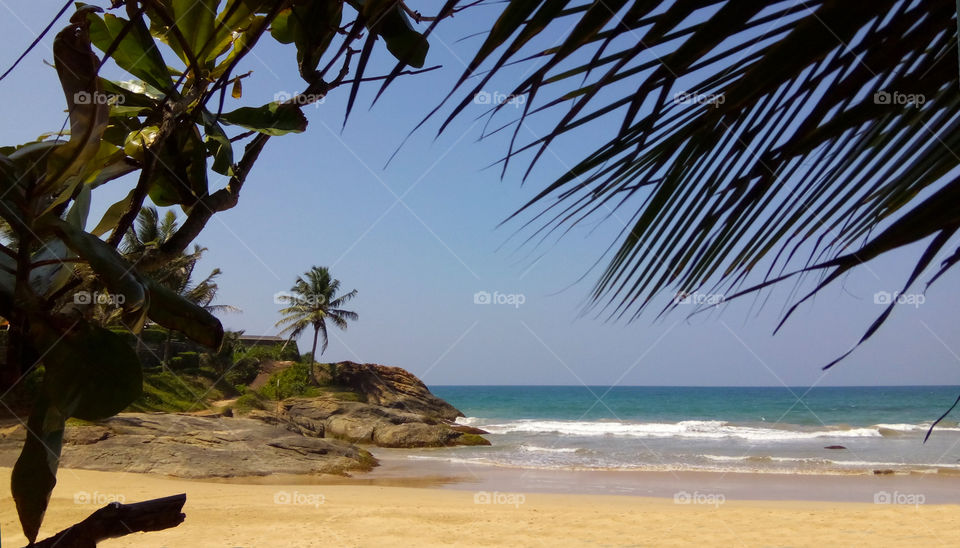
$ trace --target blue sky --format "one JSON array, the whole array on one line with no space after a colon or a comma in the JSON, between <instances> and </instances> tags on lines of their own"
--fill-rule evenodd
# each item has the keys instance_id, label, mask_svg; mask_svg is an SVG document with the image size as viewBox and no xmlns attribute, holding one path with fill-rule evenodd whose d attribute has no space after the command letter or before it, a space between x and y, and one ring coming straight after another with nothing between
<instances>
[{"instance_id":1,"label":"blue sky","mask_svg":"<svg viewBox=\"0 0 960 548\"><path fill-rule=\"evenodd\" d=\"M288 289L297 275L314 265L328 265L346 289L360 290L351 307L361 316L346 332L331 331L330 347L321 359L373 362L404 367L431 384L811 385L960 384L960 334L954 321L960 304L957 272L950 273L929 290L921 307L900 306L875 338L824 376L819 368L851 346L883 308L873 302L874 292L899 289L920 250L914 246L869 263L801 307L778 335L771 335L793 286L776 289L763 309L749 298L726 306L722 312L687 318L683 309L656 321L656 308L633 323L612 322L579 314L598 271L587 272L623 227L614 218L581 225L556 243L517 249L514 234L520 223L498 224L601 139L592 129L556 143L526 184L521 185L522 161L501 180L497 169L483 169L506 151L505 135L478 142L485 106L473 105L436 140L437 119L413 135L386 170L385 161L417 123L444 97L479 43L478 39L459 40L489 25L495 7L456 16L435 34L427 63L444 65L440 70L398 80L372 109L368 109L376 87L364 87L346 128L341 132L347 87L338 89L321 105L305 108L310 125L306 133L272 139L247 181L238 208L216 215L197 242L209 248L200 270L221 269L219 302L241 307L243 313L222 315L224 326L254 334L274 334L278 316L273 294ZM51 61L52 32L0 86L3 121L0 132L4 145L25 142L64 124L63 100ZM292 49L269 44L247 58L238 72L255 71L244 83L244 97L226 108L270 102L276 93L302 90ZM7 68L55 12L57 5L2 4L0 68ZM92 219L129 190L130 180L117 180L97 197ZM474 304L474 294L523 295L522 305ZM368 74L382 74L390 67L389 58L381 52ZM491 83L490 93L507 93L510 78ZM225 184L212 172L211 187ZM300 341L301 350L310 347L307 336Z\"/></svg>"}]
</instances>

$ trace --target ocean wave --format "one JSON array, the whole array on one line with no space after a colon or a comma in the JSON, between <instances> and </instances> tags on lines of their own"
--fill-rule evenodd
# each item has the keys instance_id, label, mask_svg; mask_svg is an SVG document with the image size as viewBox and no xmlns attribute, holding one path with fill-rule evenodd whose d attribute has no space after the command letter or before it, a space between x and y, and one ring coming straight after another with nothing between
<instances>
[{"instance_id":1,"label":"ocean wave","mask_svg":"<svg viewBox=\"0 0 960 548\"><path fill-rule=\"evenodd\" d=\"M515 421L481 425L484 429L493 434L524 433L545 433L572 436L592 437L597 436L615 436L649 438L667 438L672 437L714 439L731 438L739 438L752 441L782 441L823 438L850 438L881 437L880 429L874 427L848 428L840 427L826 427L817 430L793 429L786 425L781 428L738 425L733 425L723 421L683 421L675 423L640 423L593 421L567 421L525 419Z\"/></svg>"},{"instance_id":2,"label":"ocean wave","mask_svg":"<svg viewBox=\"0 0 960 548\"><path fill-rule=\"evenodd\" d=\"M792 463L812 465L828 465L833 464L836 462L828 459L808 457L781 457L765 455L754 455L732 456L716 455L705 454L699 456L711 461L722 462L772 463Z\"/></svg>"},{"instance_id":3,"label":"ocean wave","mask_svg":"<svg viewBox=\"0 0 960 548\"><path fill-rule=\"evenodd\" d=\"M580 448L558 447L543 447L532 445L522 445L518 448L523 451L534 452L561 453L581 453L587 451Z\"/></svg>"}]
</instances>

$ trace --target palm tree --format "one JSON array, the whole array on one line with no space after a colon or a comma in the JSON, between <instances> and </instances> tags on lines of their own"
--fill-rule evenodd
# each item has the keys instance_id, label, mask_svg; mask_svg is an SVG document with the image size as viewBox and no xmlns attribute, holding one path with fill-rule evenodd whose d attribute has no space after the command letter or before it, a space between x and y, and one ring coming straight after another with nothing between
<instances>
[{"instance_id":1,"label":"palm tree","mask_svg":"<svg viewBox=\"0 0 960 548\"><path fill-rule=\"evenodd\" d=\"M795 301L780 323L800 304L850 270L896 248L924 240L926 247L900 292L905 292L927 271L927 286L960 261L960 247L950 254L960 222L960 155L960 94L958 90L957 6L952 0L847 2L827 0L783 2L597 0L576 2L508 2L447 100L470 81L440 131L517 64L524 70L511 95L525 99L490 106L487 136L502 130L512 131L509 149L502 161L502 176L517 153L531 154L524 180L557 139L588 127L594 132L577 142L599 142L511 217L526 215L527 241L541 242L597 215L621 221L620 236L603 255L610 260L591 291L591 306L606 317L635 319L657 295L706 290L735 297L811 273L823 275L810 292ZM893 310L895 298L858 341L869 339ZM553 44L549 49L530 49L537 41ZM537 119L548 131L531 129Z\"/></svg>"},{"instance_id":2,"label":"palm tree","mask_svg":"<svg viewBox=\"0 0 960 548\"><path fill-rule=\"evenodd\" d=\"M356 289L338 296L340 289L340 280L332 279L327 267L318 267L314 266L301 277L297 278L290 295L281 296L279 300L290 305L279 312L284 316L275 326L282 329L280 334L288 334L291 340L297 338L308 328L313 328L313 340L311 354L311 362L315 362L318 340L322 338L321 355L328 347L327 320L344 331L348 325L348 320L357 321L358 313L340 308L357 295ZM314 373L311 366L311 378Z\"/></svg>"}]
</instances>

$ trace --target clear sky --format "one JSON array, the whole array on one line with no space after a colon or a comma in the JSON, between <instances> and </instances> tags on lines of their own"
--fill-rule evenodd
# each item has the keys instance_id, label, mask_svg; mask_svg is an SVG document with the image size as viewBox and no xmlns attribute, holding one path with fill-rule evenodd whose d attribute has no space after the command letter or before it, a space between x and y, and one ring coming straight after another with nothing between
<instances>
[{"instance_id":1,"label":"clear sky","mask_svg":"<svg viewBox=\"0 0 960 548\"><path fill-rule=\"evenodd\" d=\"M426 63L443 69L401 79L369 110L376 84L362 89L353 115L341 133L347 87L338 89L321 105L305 108L310 124L306 133L271 139L244 187L238 208L216 215L197 242L209 248L199 270L222 269L218 302L238 306L243 312L221 316L224 326L251 334L274 334L279 308L272 298L312 265L328 266L345 288L360 291L351 308L361 316L346 332L331 330L330 347L321 359L373 362L404 367L431 384L570 384L774 386L922 384L960 384L959 273L950 272L928 291L921 306L900 306L877 336L824 376L819 368L850 347L883 309L873 301L875 292L899 290L920 251L916 246L868 263L799 309L777 336L771 333L794 286L775 289L763 309L752 298L729 304L720 312L687 318L684 308L656 321L657 306L632 324L579 314L598 271L587 272L623 227L615 217L581 225L555 244L517 248L519 223L498 224L552 179L601 141L591 129L556 144L524 186L520 185L523 161L501 181L498 169L483 169L506 151L506 134L478 142L486 106L474 105L436 141L437 119L413 135L394 162L384 169L385 161L417 123L444 97L479 43L479 38L460 40L487 27L497 8L484 8L459 15L435 33ZM22 143L61 126L65 119L63 98L51 62L52 32L0 86L0 143ZM269 44L248 57L237 72L255 71L244 83L244 97L226 107L268 103L277 93L301 91L293 48ZM55 13L59 3L0 2L0 68L6 70ZM105 186L90 217L94 225L107 205L127 194L132 180L122 179ZM483 291L503 296L522 295L522 304L474 304L475 293ZM368 74L382 74L392 65L381 50ZM509 77L490 87L490 93L508 93ZM211 187L223 187L224 178L211 172ZM311 341L305 335L299 348L307 350Z\"/></svg>"}]
</instances>

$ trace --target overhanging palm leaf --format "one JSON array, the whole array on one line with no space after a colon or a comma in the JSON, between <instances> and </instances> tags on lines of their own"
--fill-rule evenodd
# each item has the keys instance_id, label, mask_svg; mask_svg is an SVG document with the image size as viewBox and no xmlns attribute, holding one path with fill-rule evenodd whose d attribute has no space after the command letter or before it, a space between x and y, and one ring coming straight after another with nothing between
<instances>
[{"instance_id":1,"label":"overhanging palm leaf","mask_svg":"<svg viewBox=\"0 0 960 548\"><path fill-rule=\"evenodd\" d=\"M509 64L521 60L534 64L512 94L527 96L520 117L498 129L514 130L503 171L517 153L533 154L525 179L556 138L588 125L610 127L609 140L546 187L516 214L533 213L524 226L538 223L529 239L542 239L593 216L630 213L608 264L592 292L593 302L614 317L636 318L662 289L693 291L703 287L739 295L814 269L827 273L811 295L854 267L892 249L929 238L928 246L903 288L909 288L950 242L960 223L960 112L955 5L952 0L848 2L842 0L750 2L704 0L575 2L543 0L508 4L451 95L488 60L494 63L445 120L441 131ZM556 48L526 52L524 45L545 31L558 32L572 28ZM547 135L522 141L535 115L547 116L552 129ZM960 249L945 259L931 281L960 260ZM892 310L893 302L860 340L871 336ZM491 119L506 112L504 102L492 109ZM762 268L760 279L747 276Z\"/></svg>"}]
</instances>

